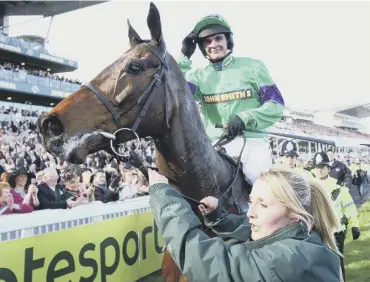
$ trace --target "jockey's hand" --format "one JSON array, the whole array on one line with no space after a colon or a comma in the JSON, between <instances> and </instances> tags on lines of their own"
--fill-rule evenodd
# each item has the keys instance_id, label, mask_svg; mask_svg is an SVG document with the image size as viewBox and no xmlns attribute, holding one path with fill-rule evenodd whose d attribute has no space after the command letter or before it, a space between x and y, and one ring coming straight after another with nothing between
<instances>
[{"instance_id":1,"label":"jockey's hand","mask_svg":"<svg viewBox=\"0 0 370 282\"><path fill-rule=\"evenodd\" d=\"M149 169L148 170L149 182L149 186L151 186L155 184L159 184L163 183L168 184L168 179L164 176L153 170Z\"/></svg>"},{"instance_id":2,"label":"jockey's hand","mask_svg":"<svg viewBox=\"0 0 370 282\"><path fill-rule=\"evenodd\" d=\"M206 197L199 202L201 203L198 207L202 214L205 215L209 214L210 213L216 209L218 205L218 199L214 197L210 196Z\"/></svg>"},{"instance_id":3,"label":"jockey's hand","mask_svg":"<svg viewBox=\"0 0 370 282\"><path fill-rule=\"evenodd\" d=\"M227 126L227 133L229 138L234 138L239 135L241 135L243 134L243 130L245 130L245 123L241 119L240 117L236 115L234 119L229 122Z\"/></svg>"},{"instance_id":4,"label":"jockey's hand","mask_svg":"<svg viewBox=\"0 0 370 282\"><path fill-rule=\"evenodd\" d=\"M182 46L181 50L182 54L190 59L190 57L194 54L196 47L196 42L197 37L193 30L192 30L184 39L182 42Z\"/></svg>"},{"instance_id":5,"label":"jockey's hand","mask_svg":"<svg viewBox=\"0 0 370 282\"><path fill-rule=\"evenodd\" d=\"M359 227L352 227L352 232L353 240L357 240L360 236L360 231Z\"/></svg>"}]
</instances>

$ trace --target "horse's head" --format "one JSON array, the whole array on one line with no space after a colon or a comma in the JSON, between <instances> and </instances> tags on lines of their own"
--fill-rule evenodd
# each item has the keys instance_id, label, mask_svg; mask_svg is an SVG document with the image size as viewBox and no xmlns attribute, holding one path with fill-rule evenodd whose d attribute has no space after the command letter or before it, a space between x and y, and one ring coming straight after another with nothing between
<instances>
[{"instance_id":1,"label":"horse's head","mask_svg":"<svg viewBox=\"0 0 370 282\"><path fill-rule=\"evenodd\" d=\"M104 132L114 133L118 128L132 128L140 137L160 135L166 120L166 115L171 109L166 107L165 92L173 81L167 77L171 69L176 75L180 74L176 63L166 50L165 43L163 39L159 12L155 5L151 2L147 20L152 40L142 40L128 21L129 31L129 39L131 47L120 58L105 69L89 83L63 100L50 112L40 117L38 124L44 139L44 146L48 151L73 163L82 163L88 154L101 150L107 150L109 146L109 139L114 135L102 134ZM127 131L121 131L116 136L118 140L125 141L135 138L134 133Z\"/></svg>"}]
</instances>

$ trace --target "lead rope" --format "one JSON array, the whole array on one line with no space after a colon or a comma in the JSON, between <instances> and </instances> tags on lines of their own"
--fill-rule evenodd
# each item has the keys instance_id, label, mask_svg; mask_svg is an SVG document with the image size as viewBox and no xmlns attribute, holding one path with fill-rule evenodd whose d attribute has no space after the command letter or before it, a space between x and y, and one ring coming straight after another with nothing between
<instances>
[{"instance_id":1,"label":"lead rope","mask_svg":"<svg viewBox=\"0 0 370 282\"><path fill-rule=\"evenodd\" d=\"M246 143L246 139L244 135L243 137L243 145L239 154L237 161L237 165L231 180L231 182L227 188L223 193L222 191L220 197L216 196L220 202L220 200L221 200L229 193L233 186L237 178L241 163L241 157L244 150ZM129 153L133 163L136 164L136 168L140 170L149 181L148 171L148 168L158 171L158 168L148 167L143 164L138 155L135 151L130 151ZM191 197L187 196L180 192L179 192L183 198L184 198L194 203L199 204L197 205L202 204L201 202ZM227 140L226 135L222 135L219 140L215 143L214 147L216 147L220 145L223 141ZM176 182L170 179L169 180L170 182L174 183ZM229 139L227 143L230 142Z\"/></svg>"}]
</instances>

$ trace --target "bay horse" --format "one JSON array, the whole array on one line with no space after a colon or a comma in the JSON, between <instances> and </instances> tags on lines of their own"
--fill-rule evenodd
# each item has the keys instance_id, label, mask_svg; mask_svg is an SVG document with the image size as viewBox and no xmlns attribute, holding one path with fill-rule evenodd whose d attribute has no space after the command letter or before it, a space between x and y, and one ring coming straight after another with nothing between
<instances>
[{"instance_id":1,"label":"bay horse","mask_svg":"<svg viewBox=\"0 0 370 282\"><path fill-rule=\"evenodd\" d=\"M106 68L92 80L60 102L52 111L41 116L38 122L38 126L43 137L44 146L47 151L77 165L83 163L87 155L102 150L110 150L108 135L122 128L129 128L140 137L152 137L155 143L158 167L161 173L170 179L172 184L185 196L198 201L209 195L217 196L225 192L225 196L220 202L224 207L247 202L250 189L241 171L237 171L231 160L215 150L208 138L195 101L184 77L177 63L167 51L162 33L160 14L155 5L151 3L147 19L147 23L151 36L151 40L142 40L128 21L128 32L130 47L121 57ZM162 264L162 274L166 282L174 282L187 281L167 252L165 251ZM121 142L133 139L133 133L126 130L115 133L116 140ZM225 190L233 183L230 192Z\"/></svg>"}]
</instances>

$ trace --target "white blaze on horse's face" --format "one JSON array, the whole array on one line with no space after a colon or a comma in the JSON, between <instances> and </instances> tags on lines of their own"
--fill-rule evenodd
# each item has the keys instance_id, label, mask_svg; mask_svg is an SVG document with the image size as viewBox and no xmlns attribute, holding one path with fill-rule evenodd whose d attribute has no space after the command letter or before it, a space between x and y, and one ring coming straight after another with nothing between
<instances>
[{"instance_id":1,"label":"white blaze on horse's face","mask_svg":"<svg viewBox=\"0 0 370 282\"><path fill-rule=\"evenodd\" d=\"M217 60L225 57L229 51L227 47L227 39L225 35L226 34L216 34L207 37L203 39L204 45L205 50L208 57L212 60Z\"/></svg>"}]
</instances>

